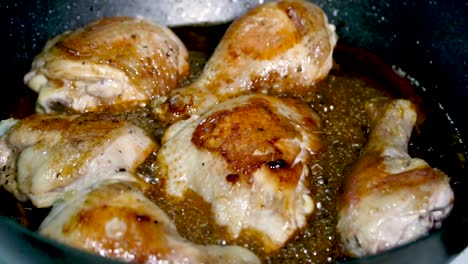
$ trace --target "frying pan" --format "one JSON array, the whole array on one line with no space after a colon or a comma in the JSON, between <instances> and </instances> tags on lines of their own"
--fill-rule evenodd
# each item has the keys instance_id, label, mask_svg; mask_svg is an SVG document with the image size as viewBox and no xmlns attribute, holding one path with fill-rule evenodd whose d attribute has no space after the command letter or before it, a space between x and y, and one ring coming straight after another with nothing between
<instances>
[{"instance_id":1,"label":"frying pan","mask_svg":"<svg viewBox=\"0 0 468 264\"><path fill-rule=\"evenodd\" d=\"M452 177L451 183L455 193L455 205L451 214L444 222L441 228L414 242L378 255L351 261L355 263L446 263L468 245L468 182L464 159L468 157L464 143L468 138L468 124L465 120L468 113L468 74L466 70L468 31L465 1L407 1L401 0L389 1L358 0L350 1L315 0L314 2L323 8L332 23L336 25L340 42L362 47L376 54L412 83L429 109L434 121L426 125L426 138L443 138L444 144L436 144L428 161L432 166L441 168ZM101 17L118 15L139 16L173 27L188 25L203 25L228 23L254 6L265 2L250 0L152 0L117 0L47 1L43 0L29 1L2 0L0 4L2 35L2 94L0 98L0 118L9 118L11 111L25 108L24 112L31 110L30 101L21 101L25 94L31 93L22 82L23 76L29 69L33 56L38 53L48 39L66 30L75 29ZM83 252L40 236L19 224L11 216L5 205L8 201L2 201L0 208L0 262L15 263L53 263L57 262L78 263L112 263L116 262ZM443 154L447 149L458 153L459 163L445 162L451 159Z\"/></svg>"}]
</instances>

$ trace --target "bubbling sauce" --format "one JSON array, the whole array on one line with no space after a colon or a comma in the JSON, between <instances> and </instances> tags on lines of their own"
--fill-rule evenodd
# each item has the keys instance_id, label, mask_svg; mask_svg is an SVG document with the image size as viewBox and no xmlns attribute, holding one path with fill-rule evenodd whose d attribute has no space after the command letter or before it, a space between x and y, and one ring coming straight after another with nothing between
<instances>
[{"instance_id":1,"label":"bubbling sauce","mask_svg":"<svg viewBox=\"0 0 468 264\"><path fill-rule=\"evenodd\" d=\"M215 225L210 205L195 193L189 192L182 203L166 197L163 190L163 181L158 179L148 195L151 199L174 219L180 233L186 238L199 244L236 244L245 246L253 251L266 263L315 263L333 262L344 256L338 242L339 238L335 229L336 222L335 201L337 193L342 183L343 173L347 166L355 161L366 142L367 130L367 121L363 106L366 101L372 98L386 96L384 92L369 85L365 81L353 76L349 76L334 68L327 80L321 83L318 92L306 99L309 104L320 116L323 122L322 138L329 147L319 154L318 158L311 167L312 175L309 179L315 194L315 212L309 219L307 227L297 233L280 251L268 254L264 252L259 242L243 238L236 240L230 240L226 235L226 230ZM150 167L151 161L147 161L146 167Z\"/></svg>"}]
</instances>

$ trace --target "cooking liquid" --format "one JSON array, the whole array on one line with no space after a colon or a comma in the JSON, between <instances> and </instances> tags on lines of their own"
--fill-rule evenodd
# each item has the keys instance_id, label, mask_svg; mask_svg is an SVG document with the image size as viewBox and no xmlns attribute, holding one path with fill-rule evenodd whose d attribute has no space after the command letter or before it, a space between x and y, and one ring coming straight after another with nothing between
<instances>
[{"instance_id":1,"label":"cooking liquid","mask_svg":"<svg viewBox=\"0 0 468 264\"><path fill-rule=\"evenodd\" d=\"M179 232L186 238L199 244L234 244L243 245L252 250L267 263L317 263L333 262L344 257L335 228L336 222L335 199L342 182L344 169L355 161L366 142L367 130L367 121L363 106L366 101L372 98L391 95L378 87L374 87L364 80L341 70L338 60L335 68L331 73L328 79L319 84L318 92L306 100L320 116L323 122L322 138L325 142L326 150L319 154L316 161L311 166L312 175L309 179L315 199L315 211L309 220L308 226L299 232L279 251L272 254L266 254L263 250L261 244L241 234L241 238L237 240L230 240L227 236L227 230L214 225L214 217L210 210L210 204L204 202L202 198L193 192L188 193L183 202L167 199L162 187L164 179L157 179L158 184L147 195L153 200L175 220ZM202 54L194 53L193 65L203 65ZM151 162L145 166L150 166Z\"/></svg>"},{"instance_id":2,"label":"cooking liquid","mask_svg":"<svg viewBox=\"0 0 468 264\"><path fill-rule=\"evenodd\" d=\"M322 138L327 148L318 155L316 160L311 166L312 175L309 179L315 203L315 210L310 218L306 227L298 232L277 252L266 254L258 241L242 234L240 239L234 240L229 239L225 228L216 226L210 205L195 193L188 192L183 203L166 196L162 187L165 181L157 176L157 168L154 163L156 152L139 167L139 174L153 183L152 187L146 195L165 211L175 222L179 232L183 237L200 244L235 244L242 245L252 250L266 263L333 263L347 258L340 246L339 237L336 231L336 217L335 202L346 170L357 158L367 141L368 125L364 108L365 102L370 99L383 96L410 99L418 105L419 111L418 123L411 141L416 143L410 145L410 154L426 159L429 163L441 157L430 149L443 151L445 159L441 162L460 167L463 162L457 135L448 132L446 120L441 119L425 120L427 111L408 80L396 74L391 67L372 54L362 49L349 46L339 43L334 53L334 66L327 79L320 83L318 91L309 98L303 98L322 118ZM184 82L184 86L194 80L201 72L204 64L220 39L226 27L222 26L174 29L190 51L192 73ZM13 206L4 212L15 216L24 225L32 229L36 229L49 209L33 209L29 203L23 204L17 202L8 195L1 193L0 198L9 200ZM149 108L135 108L115 113L145 129L157 139L161 137L164 128L152 118ZM27 94L20 102L23 106L13 110L13 116L21 118L31 114L34 105L35 95ZM422 136L422 123L434 123L447 136L438 143L431 138ZM24 108L24 102L30 102L32 107Z\"/></svg>"}]
</instances>

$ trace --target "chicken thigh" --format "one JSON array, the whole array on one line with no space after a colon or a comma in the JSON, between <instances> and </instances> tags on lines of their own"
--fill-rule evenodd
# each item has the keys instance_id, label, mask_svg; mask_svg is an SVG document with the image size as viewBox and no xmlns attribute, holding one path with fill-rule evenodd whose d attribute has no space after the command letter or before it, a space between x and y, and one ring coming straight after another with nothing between
<instances>
[{"instance_id":1,"label":"chicken thigh","mask_svg":"<svg viewBox=\"0 0 468 264\"><path fill-rule=\"evenodd\" d=\"M308 185L309 166L322 144L319 135L320 121L318 115L306 104L296 99L288 98L280 98L258 94L252 94L234 98L219 104L200 117L193 116L187 120L180 121L169 127L162 139L163 143L158 153L157 162L162 176L166 182L166 193L182 200L187 189L195 192L212 205L212 210L217 224L226 227L231 237L237 238L242 231L254 231L260 241L264 243L266 251L278 249L298 229L305 226L307 217L311 214L314 208L313 195Z\"/></svg>"},{"instance_id":2,"label":"chicken thigh","mask_svg":"<svg viewBox=\"0 0 468 264\"><path fill-rule=\"evenodd\" d=\"M102 183L93 190L81 193L70 200L55 205L50 213L40 226L39 233L48 237L59 240L72 246L96 253L102 256L116 258L135 263L253 263L260 263L257 257L248 250L238 246L218 246L214 245L206 246L197 245L185 240L178 234L175 225L163 211L151 201L146 198L140 190L127 183Z\"/></svg>"},{"instance_id":3,"label":"chicken thigh","mask_svg":"<svg viewBox=\"0 0 468 264\"><path fill-rule=\"evenodd\" d=\"M332 66L332 53L337 40L334 26L328 23L327 17L319 7L306 1L280 1L261 5L253 9L233 23L226 32L213 54L207 63L200 77L189 86L171 91L167 96L160 97L154 100L152 105L157 118L170 123L174 121L187 118L192 114L198 112L202 113L209 107L230 98L253 91L277 95L300 96L314 91L314 84L320 80L326 77Z\"/></svg>"},{"instance_id":4,"label":"chicken thigh","mask_svg":"<svg viewBox=\"0 0 468 264\"><path fill-rule=\"evenodd\" d=\"M128 122L116 119L103 114L69 115L50 115L36 114L19 121L9 120L1 122L5 133L0 139L0 182L21 201L30 199L36 207L49 207L58 199L69 193L88 188L105 179L111 179L129 181L137 181L135 177L129 176L128 172L133 172L156 147L156 143L140 128Z\"/></svg>"},{"instance_id":5,"label":"chicken thigh","mask_svg":"<svg viewBox=\"0 0 468 264\"><path fill-rule=\"evenodd\" d=\"M43 50L33 61L31 70L24 78L25 83L33 90L39 93L36 110L45 113L68 111L80 112L97 111L112 105L118 105L126 103L146 103L151 99L165 94L177 86L179 81L188 73L188 52L183 44L174 33L164 26L154 24L141 18L118 17L100 19L73 32L66 32L48 41Z\"/></svg>"},{"instance_id":6,"label":"chicken thigh","mask_svg":"<svg viewBox=\"0 0 468 264\"><path fill-rule=\"evenodd\" d=\"M351 255L358 256L374 254L416 239L439 225L441 220L445 218L451 210L454 198L453 192L449 184L449 177L438 169L432 168L423 160L416 158L411 158L407 152L408 143L416 118L415 106L407 100L397 100L377 99L370 102L367 106L371 124L369 140L359 159L347 173L341 198L338 204L338 221L337 228L341 236L344 247Z\"/></svg>"}]
</instances>

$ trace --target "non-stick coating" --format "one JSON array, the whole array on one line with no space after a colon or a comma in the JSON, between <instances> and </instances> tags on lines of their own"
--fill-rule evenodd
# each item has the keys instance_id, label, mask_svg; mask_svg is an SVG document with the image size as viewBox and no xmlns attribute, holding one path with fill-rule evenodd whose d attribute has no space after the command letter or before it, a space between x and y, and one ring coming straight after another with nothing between
<instances>
[{"instance_id":1,"label":"non-stick coating","mask_svg":"<svg viewBox=\"0 0 468 264\"><path fill-rule=\"evenodd\" d=\"M314 1L325 10L331 22L335 24L341 42L364 47L377 54L386 61L408 75L418 90L430 92L424 94L426 100L437 102L459 131L462 141L468 141L468 124L465 120L468 113L468 74L466 69L468 32L465 1L418 0L414 1L318 0ZM38 1L25 1L3 0L0 4L3 47L2 88L3 93L0 97L0 119L8 118L10 108L17 104L20 96L26 89L22 82L23 76L29 69L33 56L39 52L47 39L66 30L71 30L104 16L126 15L133 16L140 15L159 23L174 26L193 24L211 24L224 23L237 17L250 8L265 1L235 0L136 0L130 1L124 0ZM468 244L468 180L465 169L457 173L454 185L456 200L454 211L442 229L416 242L375 257L360 259L358 263L443 263ZM45 239L0 215L0 260L27 262L103 262L103 260ZM465 159L467 150L462 150Z\"/></svg>"}]
</instances>

